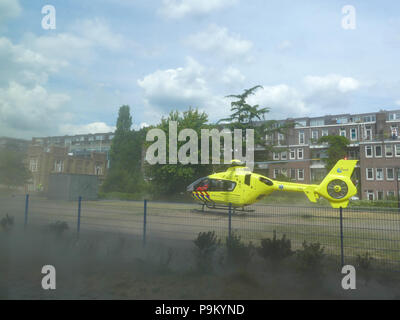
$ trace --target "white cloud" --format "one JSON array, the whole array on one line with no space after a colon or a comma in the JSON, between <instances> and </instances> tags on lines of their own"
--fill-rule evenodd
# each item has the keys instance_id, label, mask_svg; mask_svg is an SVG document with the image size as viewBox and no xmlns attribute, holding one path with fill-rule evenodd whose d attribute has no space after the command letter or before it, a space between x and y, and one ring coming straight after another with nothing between
<instances>
[{"instance_id":1,"label":"white cloud","mask_svg":"<svg viewBox=\"0 0 400 320\"><path fill-rule=\"evenodd\" d=\"M267 107L271 109L267 116L268 119L283 119L289 117L293 117L305 115L310 111L305 102L303 96L299 92L299 91L285 84L279 84L281 85L269 86L263 86L263 88L257 90L254 95L250 96L247 101L250 105L258 104L262 107Z\"/></svg>"},{"instance_id":2,"label":"white cloud","mask_svg":"<svg viewBox=\"0 0 400 320\"><path fill-rule=\"evenodd\" d=\"M209 91L206 85L206 81L203 75L204 68L196 61L188 57L186 66L174 69L158 70L146 76L142 80L138 80L138 85L144 89L144 96L149 104L163 106L169 108L175 108L186 107L198 103L203 103L209 94Z\"/></svg>"},{"instance_id":3,"label":"white cloud","mask_svg":"<svg viewBox=\"0 0 400 320\"><path fill-rule=\"evenodd\" d=\"M338 92L345 93L359 89L361 85L359 81L353 78L341 76L341 75L332 74L323 77L319 76L309 76L305 77L304 81L306 85L310 90L315 91L333 90Z\"/></svg>"},{"instance_id":4,"label":"white cloud","mask_svg":"<svg viewBox=\"0 0 400 320\"><path fill-rule=\"evenodd\" d=\"M18 0L1 0L0 3L0 24L1 24L7 20L19 16L19 15L21 11L21 7Z\"/></svg>"},{"instance_id":5,"label":"white cloud","mask_svg":"<svg viewBox=\"0 0 400 320\"><path fill-rule=\"evenodd\" d=\"M160 8L160 13L169 18L177 19L189 15L202 15L207 14L211 12L219 10L225 7L231 6L237 3L237 0L175 0L163 0L163 5L161 9Z\"/></svg>"},{"instance_id":6,"label":"white cloud","mask_svg":"<svg viewBox=\"0 0 400 320\"><path fill-rule=\"evenodd\" d=\"M233 85L239 84L243 84L245 77L239 70L231 66L230 66L222 72L222 82L225 84L230 86Z\"/></svg>"},{"instance_id":7,"label":"white cloud","mask_svg":"<svg viewBox=\"0 0 400 320\"><path fill-rule=\"evenodd\" d=\"M282 41L282 42L278 44L278 49L282 51L285 51L291 49L293 45L292 44L290 41L286 40Z\"/></svg>"},{"instance_id":8,"label":"white cloud","mask_svg":"<svg viewBox=\"0 0 400 320\"><path fill-rule=\"evenodd\" d=\"M116 128L114 127L116 126L110 126L103 122L95 122L91 123L82 125L66 124L60 126L60 130L59 130L61 134L69 135L82 134L88 134L103 133L114 132Z\"/></svg>"},{"instance_id":9,"label":"white cloud","mask_svg":"<svg viewBox=\"0 0 400 320\"><path fill-rule=\"evenodd\" d=\"M31 89L12 81L7 88L0 88L0 127L3 134L9 129L16 130L20 132L38 131L45 132L55 128L58 123L69 118L68 112L63 112L62 107L70 98L69 95L49 93L44 87L37 85Z\"/></svg>"},{"instance_id":10,"label":"white cloud","mask_svg":"<svg viewBox=\"0 0 400 320\"><path fill-rule=\"evenodd\" d=\"M188 44L196 49L201 51L215 53L225 58L242 58L247 56L253 45L251 41L241 39L240 35L236 34L229 33L227 28L217 26L213 24L208 27L204 32L200 32L196 34L189 36L187 40L187 44Z\"/></svg>"},{"instance_id":11,"label":"white cloud","mask_svg":"<svg viewBox=\"0 0 400 320\"><path fill-rule=\"evenodd\" d=\"M196 107L200 110L208 113L212 121L225 117L229 108L229 101L223 98L223 95L214 94L210 88L210 79L211 75L207 74L207 70L195 60L192 58L188 58L185 67L179 67L175 69L158 70L137 81L138 85L144 90L144 99L148 109L143 111L149 120L160 112L166 114L173 110L186 110L189 106Z\"/></svg>"}]
</instances>

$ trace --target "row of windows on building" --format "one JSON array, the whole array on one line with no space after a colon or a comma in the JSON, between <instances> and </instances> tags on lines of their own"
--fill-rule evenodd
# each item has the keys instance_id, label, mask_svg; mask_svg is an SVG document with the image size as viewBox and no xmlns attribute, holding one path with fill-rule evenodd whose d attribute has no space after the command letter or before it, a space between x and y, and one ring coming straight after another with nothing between
<instances>
[{"instance_id":1,"label":"row of windows on building","mask_svg":"<svg viewBox=\"0 0 400 320\"><path fill-rule=\"evenodd\" d=\"M365 148L365 156L368 158L373 158L373 157L377 158L381 158L384 153L385 157L393 157L393 155L396 157L400 157L400 144L386 144L384 147L384 151L382 145L376 145L374 146L370 145L366 145Z\"/></svg>"},{"instance_id":2,"label":"row of windows on building","mask_svg":"<svg viewBox=\"0 0 400 320\"><path fill-rule=\"evenodd\" d=\"M282 175L287 177L291 179L292 180L300 180L300 181L304 180L304 169L293 169L295 168L288 169L284 168L280 169L276 168L273 171L273 178L275 179L279 178L279 175ZM297 172L297 176L296 174Z\"/></svg>"},{"instance_id":3,"label":"row of windows on building","mask_svg":"<svg viewBox=\"0 0 400 320\"><path fill-rule=\"evenodd\" d=\"M64 161L62 160L55 160L54 163L53 172L60 173L64 172ZM30 159L29 166L29 170L32 172L37 172L39 167L38 164L38 160L36 159ZM97 175L101 175L103 174L103 170L101 164L96 164L94 170L94 174ZM80 172L82 171L82 166L79 162L77 165L77 171Z\"/></svg>"},{"instance_id":4,"label":"row of windows on building","mask_svg":"<svg viewBox=\"0 0 400 320\"><path fill-rule=\"evenodd\" d=\"M367 199L371 201L378 200L385 200L385 194L386 196L386 200L395 200L396 196L396 192L392 190L387 191L379 190L375 192L374 190L367 190L366 193ZM400 196L400 191L399 194Z\"/></svg>"},{"instance_id":5,"label":"row of windows on building","mask_svg":"<svg viewBox=\"0 0 400 320\"><path fill-rule=\"evenodd\" d=\"M366 180L372 180L381 181L385 180L385 170L386 172L386 180L389 181L393 181L395 178L396 173L399 181L400 179L400 171L399 169L391 168L386 168L386 170L383 168L366 168Z\"/></svg>"},{"instance_id":6,"label":"row of windows on building","mask_svg":"<svg viewBox=\"0 0 400 320\"><path fill-rule=\"evenodd\" d=\"M290 148L289 151L289 159L292 160L296 159L296 155L297 155L297 159L300 160L304 158L304 149L302 148ZM280 152L274 152L273 155L273 160L287 160L288 158L288 153L287 151L284 151Z\"/></svg>"},{"instance_id":7,"label":"row of windows on building","mask_svg":"<svg viewBox=\"0 0 400 320\"><path fill-rule=\"evenodd\" d=\"M339 135L347 138L351 141L357 141L359 138L359 130L356 126L348 130L345 128L339 128ZM311 130L311 140L315 142L321 137L329 135L329 131L327 128ZM372 130L371 126L364 126L361 130L363 140L371 141L373 136ZM305 131L301 130L298 133L298 145L306 144L306 138ZM397 126L391 126L391 137L397 140L398 134L398 130ZM285 135L281 133L278 133L277 138L277 144L282 145L285 140ZM272 140L272 136L267 135L265 140Z\"/></svg>"}]
</instances>

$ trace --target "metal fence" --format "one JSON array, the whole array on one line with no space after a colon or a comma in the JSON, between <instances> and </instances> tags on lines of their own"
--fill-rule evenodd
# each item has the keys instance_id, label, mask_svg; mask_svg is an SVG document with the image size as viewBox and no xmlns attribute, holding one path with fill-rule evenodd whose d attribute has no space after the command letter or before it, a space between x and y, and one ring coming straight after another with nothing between
<instances>
[{"instance_id":1,"label":"metal fence","mask_svg":"<svg viewBox=\"0 0 400 320\"><path fill-rule=\"evenodd\" d=\"M358 208L335 209L328 207L312 207L258 204L250 207L252 211L243 213L227 210L220 212L195 210L196 204L146 201L84 201L80 198L78 202L52 201L42 198L25 196L14 196L0 197L0 219L7 213L13 216L16 224L28 226L33 225L44 225L58 221L67 222L78 235L86 231L95 231L112 232L137 236L146 246L146 242L156 240L176 240L181 243L188 243L194 240L199 232L214 231L223 241L234 233L240 236L243 241L259 245L261 239L272 237L274 230L279 238L284 234L291 240L293 250L301 249L303 242L319 242L324 248L325 253L337 260L338 264L352 264L357 257L368 252L374 259L376 267L400 272L400 212L394 208Z\"/></svg>"}]
</instances>

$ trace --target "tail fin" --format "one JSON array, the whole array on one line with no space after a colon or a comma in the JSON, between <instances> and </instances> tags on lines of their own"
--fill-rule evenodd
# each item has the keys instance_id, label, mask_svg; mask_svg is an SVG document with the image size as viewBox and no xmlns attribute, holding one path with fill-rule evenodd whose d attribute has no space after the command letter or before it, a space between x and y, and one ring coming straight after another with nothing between
<instances>
[{"instance_id":1,"label":"tail fin","mask_svg":"<svg viewBox=\"0 0 400 320\"><path fill-rule=\"evenodd\" d=\"M339 160L336 164L324 179L315 191L316 193L325 198L329 201L332 207L336 208L343 207L347 207L350 198L356 194L357 190L350 178L358 161L356 160Z\"/></svg>"}]
</instances>

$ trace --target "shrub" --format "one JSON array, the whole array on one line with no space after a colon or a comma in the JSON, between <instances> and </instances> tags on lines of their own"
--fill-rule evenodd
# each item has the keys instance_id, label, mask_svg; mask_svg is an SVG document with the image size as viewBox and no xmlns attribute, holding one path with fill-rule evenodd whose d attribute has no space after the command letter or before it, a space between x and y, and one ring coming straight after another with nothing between
<instances>
[{"instance_id":1,"label":"shrub","mask_svg":"<svg viewBox=\"0 0 400 320\"><path fill-rule=\"evenodd\" d=\"M47 231L54 234L58 236L61 236L65 231L69 229L67 222L57 221L55 222L50 224L46 227Z\"/></svg>"},{"instance_id":2,"label":"shrub","mask_svg":"<svg viewBox=\"0 0 400 320\"><path fill-rule=\"evenodd\" d=\"M9 216L7 213L6 216L0 220L0 223L1 227L4 231L8 231L11 230L14 225L14 218Z\"/></svg>"},{"instance_id":3,"label":"shrub","mask_svg":"<svg viewBox=\"0 0 400 320\"><path fill-rule=\"evenodd\" d=\"M357 255L356 262L356 266L357 268L364 277L366 285L368 283L371 277L370 270L371 272L371 267L372 261L375 259L367 252L365 252L365 253L361 255Z\"/></svg>"},{"instance_id":4,"label":"shrub","mask_svg":"<svg viewBox=\"0 0 400 320\"><path fill-rule=\"evenodd\" d=\"M201 271L212 271L212 266L213 258L215 251L220 244L220 240L216 236L214 231L210 232L200 232L197 237L194 241L195 247L196 245L196 250L195 254L197 267Z\"/></svg>"},{"instance_id":5,"label":"shrub","mask_svg":"<svg viewBox=\"0 0 400 320\"><path fill-rule=\"evenodd\" d=\"M247 245L241 241L241 237L233 232L232 232L231 236L226 238L227 259L227 263L241 267L246 267L250 261L255 249L251 241L248 245Z\"/></svg>"},{"instance_id":6,"label":"shrub","mask_svg":"<svg viewBox=\"0 0 400 320\"><path fill-rule=\"evenodd\" d=\"M261 240L261 247L257 249L260 256L267 260L274 262L279 262L285 258L290 256L294 253L291 249L291 239L286 239L286 235L283 235L281 239L277 239L276 235L276 231L274 229L272 239L268 238Z\"/></svg>"},{"instance_id":7,"label":"shrub","mask_svg":"<svg viewBox=\"0 0 400 320\"><path fill-rule=\"evenodd\" d=\"M320 243L311 243L307 244L305 240L302 245L303 249L296 251L296 259L297 257L299 271L306 273L313 273L314 275L318 275L322 273L323 266L322 263L325 256L324 251L324 247L321 247Z\"/></svg>"}]
</instances>

